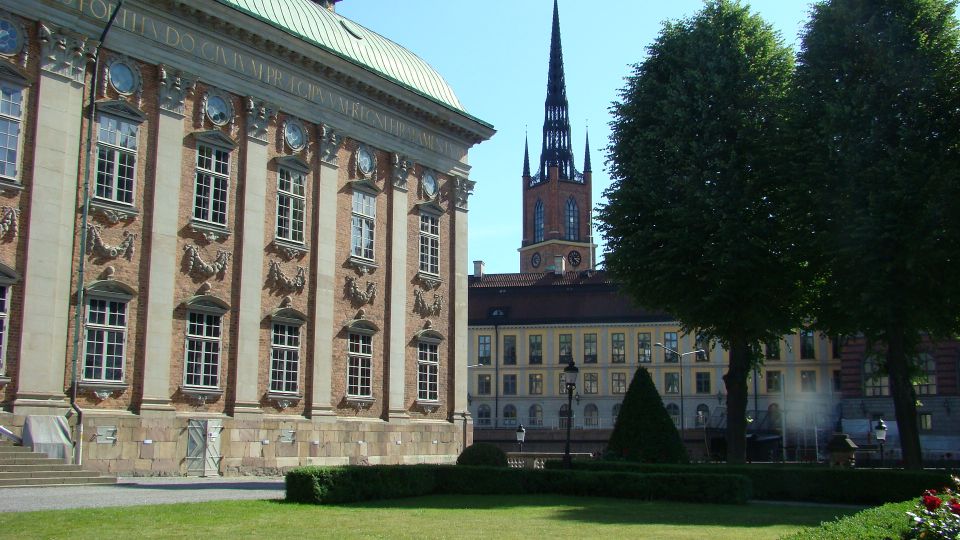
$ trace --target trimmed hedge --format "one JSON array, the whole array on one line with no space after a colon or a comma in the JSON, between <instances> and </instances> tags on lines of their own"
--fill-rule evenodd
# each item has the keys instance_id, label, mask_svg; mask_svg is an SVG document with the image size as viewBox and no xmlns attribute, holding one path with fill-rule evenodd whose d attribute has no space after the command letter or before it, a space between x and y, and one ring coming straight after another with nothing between
<instances>
[{"instance_id":1,"label":"trimmed hedge","mask_svg":"<svg viewBox=\"0 0 960 540\"><path fill-rule=\"evenodd\" d=\"M508 461L505 452L495 445L487 443L474 443L463 451L457 459L457 465L476 466L508 467Z\"/></svg>"},{"instance_id":2,"label":"trimmed hedge","mask_svg":"<svg viewBox=\"0 0 960 540\"><path fill-rule=\"evenodd\" d=\"M914 508L915 501L907 501L898 503L891 503L878 507L865 510L851 516L844 517L831 522L825 522L819 527L806 529L785 537L781 540L887 540L901 537L910 530L911 522L906 513Z\"/></svg>"},{"instance_id":3,"label":"trimmed hedge","mask_svg":"<svg viewBox=\"0 0 960 540\"><path fill-rule=\"evenodd\" d=\"M918 497L924 490L950 485L950 473L946 471L919 471L828 468L817 466L743 465L704 464L692 465L646 464L611 461L578 461L573 462L574 470L603 471L618 471L638 473L670 473L733 474L745 476L751 480L753 488L753 497L757 499L871 505L902 501ZM558 469L563 465L557 461L548 461L545 466L549 469Z\"/></svg>"},{"instance_id":4,"label":"trimmed hedge","mask_svg":"<svg viewBox=\"0 0 960 540\"><path fill-rule=\"evenodd\" d=\"M399 466L300 467L286 474L287 501L320 504L333 504L376 499L395 498L435 494L479 494L504 495L548 493L552 494L711 503L744 504L751 496L751 482L743 476L724 474L640 474L622 471L599 471L536 470L487 467L457 467L438 465Z\"/></svg>"}]
</instances>

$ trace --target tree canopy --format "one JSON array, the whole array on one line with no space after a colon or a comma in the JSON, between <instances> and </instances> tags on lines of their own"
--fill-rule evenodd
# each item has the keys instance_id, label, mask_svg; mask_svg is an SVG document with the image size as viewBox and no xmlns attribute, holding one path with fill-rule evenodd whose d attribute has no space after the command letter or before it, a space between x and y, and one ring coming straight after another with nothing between
<instances>
[{"instance_id":1,"label":"tree canopy","mask_svg":"<svg viewBox=\"0 0 960 540\"><path fill-rule=\"evenodd\" d=\"M608 203L599 208L600 229L607 243L606 265L639 304L670 311L686 329L719 341L730 351L729 369L724 377L728 395L728 460L741 463L745 457L747 377L760 343L791 331L798 325L803 257L796 253L794 224L779 210L788 191L784 175L777 172L779 132L793 74L793 55L768 24L737 1L715 0L689 19L666 23L644 62L636 65L612 110L612 133L608 154L612 183L605 193Z\"/></svg>"}]
</instances>

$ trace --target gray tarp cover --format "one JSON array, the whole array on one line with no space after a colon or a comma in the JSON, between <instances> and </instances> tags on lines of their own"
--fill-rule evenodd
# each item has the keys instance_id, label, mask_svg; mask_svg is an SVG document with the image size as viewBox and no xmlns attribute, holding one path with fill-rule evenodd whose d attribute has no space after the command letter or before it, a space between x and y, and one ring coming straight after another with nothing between
<instances>
[{"instance_id":1,"label":"gray tarp cover","mask_svg":"<svg viewBox=\"0 0 960 540\"><path fill-rule=\"evenodd\" d=\"M70 458L73 446L70 437L70 429L65 418L61 416L31 415L26 418L23 430L23 446L30 447L37 452L45 452L49 457L66 460Z\"/></svg>"}]
</instances>

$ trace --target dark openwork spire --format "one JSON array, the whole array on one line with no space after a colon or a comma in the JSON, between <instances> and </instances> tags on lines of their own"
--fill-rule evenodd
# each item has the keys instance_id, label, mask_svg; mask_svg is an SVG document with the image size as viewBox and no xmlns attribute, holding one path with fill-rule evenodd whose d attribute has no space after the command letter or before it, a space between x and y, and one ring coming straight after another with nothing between
<instances>
[{"instance_id":1,"label":"dark openwork spire","mask_svg":"<svg viewBox=\"0 0 960 540\"><path fill-rule=\"evenodd\" d=\"M557 0L554 0L554 6L547 89L545 104L545 118L543 128L543 141L541 157L541 174L546 177L549 166L558 166L560 179L574 180L575 171L571 145L570 127L564 73L560 30Z\"/></svg>"},{"instance_id":2,"label":"dark openwork spire","mask_svg":"<svg viewBox=\"0 0 960 540\"><path fill-rule=\"evenodd\" d=\"M590 156L589 133L587 128L586 133L585 153L584 162L584 172L587 173L592 172L591 165Z\"/></svg>"},{"instance_id":3,"label":"dark openwork spire","mask_svg":"<svg viewBox=\"0 0 960 540\"><path fill-rule=\"evenodd\" d=\"M526 178L530 177L530 165L529 161L528 138L525 133L525 143L523 163L523 171L522 176Z\"/></svg>"}]
</instances>

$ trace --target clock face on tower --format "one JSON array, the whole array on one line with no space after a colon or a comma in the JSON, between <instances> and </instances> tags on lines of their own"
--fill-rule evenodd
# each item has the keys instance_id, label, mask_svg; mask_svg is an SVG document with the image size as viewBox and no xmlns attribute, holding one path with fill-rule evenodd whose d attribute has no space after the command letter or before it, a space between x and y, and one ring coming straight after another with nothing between
<instances>
[{"instance_id":1,"label":"clock face on tower","mask_svg":"<svg viewBox=\"0 0 960 540\"><path fill-rule=\"evenodd\" d=\"M533 268L537 268L540 266L541 262L541 257L539 253L534 253L531 258L531 265Z\"/></svg>"},{"instance_id":2,"label":"clock face on tower","mask_svg":"<svg viewBox=\"0 0 960 540\"><path fill-rule=\"evenodd\" d=\"M576 267L580 265L582 261L582 258L580 252L576 250L571 250L567 256L567 260L571 266Z\"/></svg>"}]
</instances>

